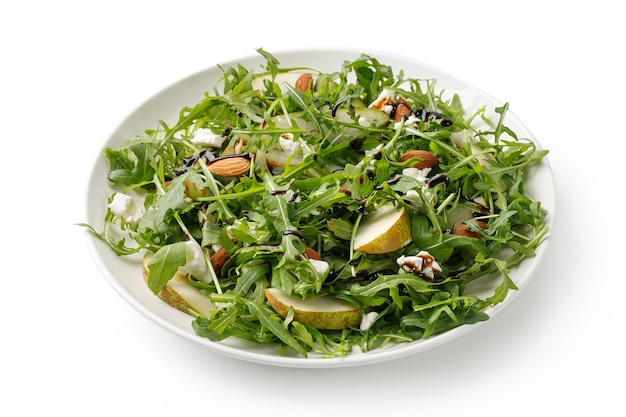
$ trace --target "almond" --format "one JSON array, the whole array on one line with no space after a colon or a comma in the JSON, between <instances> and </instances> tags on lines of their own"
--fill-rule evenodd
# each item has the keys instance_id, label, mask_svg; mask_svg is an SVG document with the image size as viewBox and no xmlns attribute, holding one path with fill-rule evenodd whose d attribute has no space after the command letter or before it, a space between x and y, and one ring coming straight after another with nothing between
<instances>
[{"instance_id":1,"label":"almond","mask_svg":"<svg viewBox=\"0 0 626 417\"><path fill-rule=\"evenodd\" d=\"M412 110L411 109L407 102L402 98L400 98L396 103L394 110L393 120L398 122L402 120L404 117L408 117L412 114Z\"/></svg>"},{"instance_id":2,"label":"almond","mask_svg":"<svg viewBox=\"0 0 626 417\"><path fill-rule=\"evenodd\" d=\"M228 253L224 248L220 248L217 252L210 257L210 261L213 268L218 275L220 274L222 268L226 262L230 259L230 255Z\"/></svg>"},{"instance_id":3,"label":"almond","mask_svg":"<svg viewBox=\"0 0 626 417\"><path fill-rule=\"evenodd\" d=\"M466 224L460 224L454 229L453 233L456 235L460 236L464 236L476 238L480 238L481 234L477 232L472 231L468 225ZM485 230L489 227L488 226L485 222L479 221L477 221L477 224L484 230Z\"/></svg>"},{"instance_id":4,"label":"almond","mask_svg":"<svg viewBox=\"0 0 626 417\"><path fill-rule=\"evenodd\" d=\"M318 260L322 260L322 259L318 252L312 248L307 246L305 250L304 255L309 259Z\"/></svg>"},{"instance_id":5,"label":"almond","mask_svg":"<svg viewBox=\"0 0 626 417\"><path fill-rule=\"evenodd\" d=\"M295 84L295 88L304 94L308 91L313 89L312 88L312 74L310 73L304 73L296 80Z\"/></svg>"},{"instance_id":6,"label":"almond","mask_svg":"<svg viewBox=\"0 0 626 417\"><path fill-rule=\"evenodd\" d=\"M208 168L213 174L226 177L237 177L246 173L250 170L251 162L247 157L239 156L231 156L224 158L219 158L213 161L208 167Z\"/></svg>"},{"instance_id":7,"label":"almond","mask_svg":"<svg viewBox=\"0 0 626 417\"><path fill-rule=\"evenodd\" d=\"M427 151L423 150L412 150L406 152L400 156L399 161L404 162L414 158L422 160L414 164L413 167L418 169L422 169L435 166L439 164L438 158L433 154Z\"/></svg>"}]
</instances>

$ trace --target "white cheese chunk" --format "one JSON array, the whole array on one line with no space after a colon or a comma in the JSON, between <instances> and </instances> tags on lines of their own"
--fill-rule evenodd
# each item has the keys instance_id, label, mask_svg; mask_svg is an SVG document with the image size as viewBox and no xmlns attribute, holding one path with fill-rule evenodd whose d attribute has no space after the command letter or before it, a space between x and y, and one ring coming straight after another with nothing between
<instances>
[{"instance_id":1,"label":"white cheese chunk","mask_svg":"<svg viewBox=\"0 0 626 417\"><path fill-rule=\"evenodd\" d=\"M196 145L215 147L221 147L225 139L225 137L220 134L215 134L211 129L205 128L200 128L195 130L194 135L191 140L192 143Z\"/></svg>"},{"instance_id":2,"label":"white cheese chunk","mask_svg":"<svg viewBox=\"0 0 626 417\"><path fill-rule=\"evenodd\" d=\"M132 197L122 193L116 193L113 198L112 202L107 206L115 216L122 219L131 226L135 226L143 214L143 208L134 201Z\"/></svg>"},{"instance_id":3,"label":"white cheese chunk","mask_svg":"<svg viewBox=\"0 0 626 417\"><path fill-rule=\"evenodd\" d=\"M416 256L407 256L403 255L398 258L396 262L400 267L399 273L405 273L407 272L422 275L431 280L434 279L434 274L442 271L440 265L436 262L435 258L426 251L420 251Z\"/></svg>"},{"instance_id":4,"label":"white cheese chunk","mask_svg":"<svg viewBox=\"0 0 626 417\"><path fill-rule=\"evenodd\" d=\"M309 259L308 261L315 270L317 272L321 275L325 275L328 270L329 270L330 266L326 261L319 260L313 259Z\"/></svg>"},{"instance_id":5,"label":"white cheese chunk","mask_svg":"<svg viewBox=\"0 0 626 417\"><path fill-rule=\"evenodd\" d=\"M207 281L206 278L208 274L208 268L205 254L199 244L193 240L185 242L185 247L186 261L185 265L179 267L178 272L184 275L191 275L202 281Z\"/></svg>"},{"instance_id":6,"label":"white cheese chunk","mask_svg":"<svg viewBox=\"0 0 626 417\"><path fill-rule=\"evenodd\" d=\"M372 311L374 312L369 312L365 314L363 314L362 319L360 325L360 330L364 331L368 330L376 319L380 313Z\"/></svg>"},{"instance_id":7,"label":"white cheese chunk","mask_svg":"<svg viewBox=\"0 0 626 417\"><path fill-rule=\"evenodd\" d=\"M379 95L368 107L380 110L390 115L393 110L393 108L395 97L395 91L384 88Z\"/></svg>"},{"instance_id":8,"label":"white cheese chunk","mask_svg":"<svg viewBox=\"0 0 626 417\"><path fill-rule=\"evenodd\" d=\"M406 120L397 122L394 123L394 129L397 130L401 128L402 127L406 127L410 126L417 127L417 122L419 122L419 118L411 114Z\"/></svg>"},{"instance_id":9,"label":"white cheese chunk","mask_svg":"<svg viewBox=\"0 0 626 417\"><path fill-rule=\"evenodd\" d=\"M425 183L432 168L430 167L422 169L415 168L411 167L407 168L403 168L402 175L414 178L418 181Z\"/></svg>"},{"instance_id":10,"label":"white cheese chunk","mask_svg":"<svg viewBox=\"0 0 626 417\"><path fill-rule=\"evenodd\" d=\"M298 142L293 140L293 134L288 133L282 135L279 139L279 145L286 154L290 155L294 153L299 150L301 146Z\"/></svg>"}]
</instances>

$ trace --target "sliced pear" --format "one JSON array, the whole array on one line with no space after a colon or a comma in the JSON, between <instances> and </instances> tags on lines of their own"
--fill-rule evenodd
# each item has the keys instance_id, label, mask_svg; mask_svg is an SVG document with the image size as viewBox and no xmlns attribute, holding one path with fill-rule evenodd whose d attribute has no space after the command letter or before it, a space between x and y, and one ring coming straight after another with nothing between
<instances>
[{"instance_id":1,"label":"sliced pear","mask_svg":"<svg viewBox=\"0 0 626 417\"><path fill-rule=\"evenodd\" d=\"M475 157L479 164L486 167L491 166L489 161L493 161L493 156L490 154L481 153L482 149L476 144L476 140L471 131L464 129L464 130L452 132L450 138L451 143L460 148L464 147L465 143L469 143L471 153L475 155ZM496 178L494 187L490 188L490 192L494 193L507 191L508 187L504 181Z\"/></svg>"},{"instance_id":2,"label":"sliced pear","mask_svg":"<svg viewBox=\"0 0 626 417\"><path fill-rule=\"evenodd\" d=\"M410 243L412 239L411 230L411 222L405 207L398 208L391 204L387 204L377 209L376 211L364 216L355 235L354 246L356 251L368 254L381 254L395 251L405 246Z\"/></svg>"},{"instance_id":3,"label":"sliced pear","mask_svg":"<svg viewBox=\"0 0 626 417\"><path fill-rule=\"evenodd\" d=\"M298 127L302 129L306 130L305 135L310 135L317 131L317 127L315 123L309 120L302 118L304 112L294 112L287 115L282 114L271 118L277 128L288 129L292 127L291 121L295 122Z\"/></svg>"},{"instance_id":4,"label":"sliced pear","mask_svg":"<svg viewBox=\"0 0 626 417\"><path fill-rule=\"evenodd\" d=\"M177 273L175 275L158 294L158 297L171 306L185 313L192 315L200 315L208 317L215 308L208 297L200 292L199 290L188 282L187 276ZM148 281L150 273L148 266L153 254L149 252L143 258L142 264L144 280Z\"/></svg>"},{"instance_id":5,"label":"sliced pear","mask_svg":"<svg viewBox=\"0 0 626 417\"><path fill-rule=\"evenodd\" d=\"M305 130L307 135L313 134L318 131L315 122L303 118L303 112L294 112L287 115L279 115L271 118L277 128L287 129L292 126L291 121L295 122L298 127ZM379 128L385 126L390 120L389 115L381 110L364 107L355 107L354 111L356 116L358 116L362 124ZM355 123L347 108L340 108L335 114L335 118L342 123ZM356 132L358 135L358 129L354 129Z\"/></svg>"},{"instance_id":6,"label":"sliced pear","mask_svg":"<svg viewBox=\"0 0 626 417\"><path fill-rule=\"evenodd\" d=\"M366 108L368 107L364 100L363 99L359 97L354 97L356 98L351 99L350 103L353 107L358 108Z\"/></svg>"},{"instance_id":7,"label":"sliced pear","mask_svg":"<svg viewBox=\"0 0 626 417\"><path fill-rule=\"evenodd\" d=\"M471 131L465 128L464 130L452 132L450 138L451 143L459 148L463 148L466 143L469 143L471 153L476 155L475 157L479 164L485 166L490 166L488 161L493 159L492 155L483 153L481 154L482 150L476 143L476 139Z\"/></svg>"},{"instance_id":8,"label":"sliced pear","mask_svg":"<svg viewBox=\"0 0 626 417\"><path fill-rule=\"evenodd\" d=\"M379 128L383 127L388 123L390 119L388 114L380 110L366 107L355 107L354 109L356 117L357 115L360 125ZM335 117L341 122L346 123L354 123L354 121L346 108L342 108L336 111ZM361 132L359 128L345 127L343 134L348 138L358 136Z\"/></svg>"},{"instance_id":9,"label":"sliced pear","mask_svg":"<svg viewBox=\"0 0 626 417\"><path fill-rule=\"evenodd\" d=\"M285 72L277 73L274 79L274 83L278 85L280 89L283 94L287 92L287 87L284 85L287 84L293 87L296 87L296 83L298 79L307 72L298 72L295 71L291 72ZM267 80L271 80L271 75L267 74L260 77L254 78L252 81L252 89L264 91L265 90L264 81ZM314 82L317 77L318 76L311 73L313 82Z\"/></svg>"},{"instance_id":10,"label":"sliced pear","mask_svg":"<svg viewBox=\"0 0 626 417\"><path fill-rule=\"evenodd\" d=\"M265 153L265 158L268 168L272 171L276 168L286 166L288 160L291 156L291 154L280 150L274 149ZM299 164L303 161L301 153L300 153L293 156L289 161L289 166L295 166Z\"/></svg>"},{"instance_id":11,"label":"sliced pear","mask_svg":"<svg viewBox=\"0 0 626 417\"><path fill-rule=\"evenodd\" d=\"M335 330L358 326L362 318L362 311L355 305L349 302L327 295L309 299L300 299L288 295L276 288L266 288L265 293L266 297L272 308L282 317L286 317L291 306L294 310L294 320L303 324L308 324L318 329Z\"/></svg>"},{"instance_id":12,"label":"sliced pear","mask_svg":"<svg viewBox=\"0 0 626 417\"><path fill-rule=\"evenodd\" d=\"M462 149L465 143L469 143L472 154L477 154L482 150L475 144L476 140L471 131L467 129L456 131L451 133L450 138L451 143L457 147ZM483 164L488 154L482 154L475 156L479 163Z\"/></svg>"},{"instance_id":13,"label":"sliced pear","mask_svg":"<svg viewBox=\"0 0 626 417\"><path fill-rule=\"evenodd\" d=\"M453 230L460 225L471 218L472 218L472 211L467 208L463 206L457 206L451 213L448 218L448 222L451 230Z\"/></svg>"},{"instance_id":14,"label":"sliced pear","mask_svg":"<svg viewBox=\"0 0 626 417\"><path fill-rule=\"evenodd\" d=\"M388 114L383 111L377 109L365 107L355 107L354 109L355 115L359 117L362 124L375 127L383 127L389 122L390 118ZM340 121L344 123L352 123L354 122L347 108L342 108L337 110L335 117Z\"/></svg>"},{"instance_id":15,"label":"sliced pear","mask_svg":"<svg viewBox=\"0 0 626 417\"><path fill-rule=\"evenodd\" d=\"M288 129L292 127L292 121L300 128L306 130L305 135L310 135L317 131L316 125L312 121L308 121L302 118L303 112L295 112L287 115L280 115L272 117L272 122L275 124L276 128L283 129ZM286 152L278 147L265 151L263 157L267 166L271 171L278 167L284 167L292 153ZM300 153L290 159L290 165L293 166L300 164L302 161L302 154ZM263 137L267 140L271 139L269 135Z\"/></svg>"}]
</instances>

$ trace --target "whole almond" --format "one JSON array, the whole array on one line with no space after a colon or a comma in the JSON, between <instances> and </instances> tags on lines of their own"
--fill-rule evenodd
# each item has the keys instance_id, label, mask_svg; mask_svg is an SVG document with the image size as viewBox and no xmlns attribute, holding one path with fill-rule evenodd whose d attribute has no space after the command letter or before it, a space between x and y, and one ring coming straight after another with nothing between
<instances>
[{"instance_id":1,"label":"whole almond","mask_svg":"<svg viewBox=\"0 0 626 417\"><path fill-rule=\"evenodd\" d=\"M414 164L413 167L418 169L422 169L435 166L439 164L439 160L435 155L430 152L423 150L412 150L406 152L400 156L399 161L404 162L414 158L422 160Z\"/></svg>"},{"instance_id":2,"label":"whole almond","mask_svg":"<svg viewBox=\"0 0 626 417\"><path fill-rule=\"evenodd\" d=\"M406 101L402 98L400 98L395 105L393 119L398 122L400 121L405 117L409 117L412 113L412 111L410 107Z\"/></svg>"},{"instance_id":3,"label":"whole almond","mask_svg":"<svg viewBox=\"0 0 626 417\"><path fill-rule=\"evenodd\" d=\"M304 255L309 259L318 260L322 260L322 259L318 252L312 248L307 246L305 250Z\"/></svg>"},{"instance_id":4,"label":"whole almond","mask_svg":"<svg viewBox=\"0 0 626 417\"><path fill-rule=\"evenodd\" d=\"M210 257L210 261L213 268L218 275L220 274L222 268L226 262L230 259L230 255L228 253L224 248L220 248L217 252Z\"/></svg>"},{"instance_id":5,"label":"whole almond","mask_svg":"<svg viewBox=\"0 0 626 417\"><path fill-rule=\"evenodd\" d=\"M344 187L340 187L339 191L347 196L351 196L352 195L350 190L348 188Z\"/></svg>"},{"instance_id":6,"label":"whole almond","mask_svg":"<svg viewBox=\"0 0 626 417\"><path fill-rule=\"evenodd\" d=\"M470 227L468 225L464 224L460 224L454 229L453 233L456 235L460 236L464 236L476 238L480 238L481 234L477 232L472 231ZM477 221L477 224L484 230L485 230L489 227L488 226L485 222L479 221Z\"/></svg>"},{"instance_id":7,"label":"whole almond","mask_svg":"<svg viewBox=\"0 0 626 417\"><path fill-rule=\"evenodd\" d=\"M210 172L216 175L227 177L237 177L246 173L250 170L251 162L247 157L239 156L235 156L217 159L207 166Z\"/></svg>"},{"instance_id":8,"label":"whole almond","mask_svg":"<svg viewBox=\"0 0 626 417\"><path fill-rule=\"evenodd\" d=\"M296 89L303 93L303 94L312 89L312 74L310 73L304 73L296 80L295 87Z\"/></svg>"}]
</instances>

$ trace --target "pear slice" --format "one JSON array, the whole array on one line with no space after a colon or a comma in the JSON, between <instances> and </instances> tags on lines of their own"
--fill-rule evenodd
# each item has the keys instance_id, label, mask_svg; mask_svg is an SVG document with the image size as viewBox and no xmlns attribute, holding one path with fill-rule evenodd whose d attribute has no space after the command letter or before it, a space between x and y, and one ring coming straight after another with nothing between
<instances>
[{"instance_id":1,"label":"pear slice","mask_svg":"<svg viewBox=\"0 0 626 417\"><path fill-rule=\"evenodd\" d=\"M410 219L404 206L398 208L391 204L387 204L377 209L376 211L364 216L355 235L354 244L355 250L367 254L381 254L395 251L409 244L412 240Z\"/></svg>"},{"instance_id":2,"label":"pear slice","mask_svg":"<svg viewBox=\"0 0 626 417\"><path fill-rule=\"evenodd\" d=\"M390 118L388 114L383 111L376 109L365 107L355 107L354 111L355 115L359 117L361 123L365 125L371 126L379 128L385 126L389 122ZM342 108L336 111L336 117L340 122L347 123L352 123L353 121L348 109Z\"/></svg>"},{"instance_id":3,"label":"pear slice","mask_svg":"<svg viewBox=\"0 0 626 417\"><path fill-rule=\"evenodd\" d=\"M383 111L376 109L365 107L354 107L355 115L359 117L359 123L365 126L370 126L380 128L386 125L390 119L389 115ZM337 111L335 116L340 122L347 123L353 123L352 118L347 108L342 108ZM360 135L362 131L357 128L347 127L343 130L343 135L348 138ZM334 138L336 135L332 134L330 138Z\"/></svg>"},{"instance_id":4,"label":"pear slice","mask_svg":"<svg viewBox=\"0 0 626 417\"><path fill-rule=\"evenodd\" d=\"M448 221L450 229L453 230L457 227L462 224L466 221L472 218L472 212L466 207L461 206L457 206L451 213L448 218Z\"/></svg>"},{"instance_id":5,"label":"pear slice","mask_svg":"<svg viewBox=\"0 0 626 417\"><path fill-rule=\"evenodd\" d=\"M294 112L287 115L282 114L272 117L272 120L277 128L288 129L292 127L292 121L300 128L306 130L305 134L308 135L314 134L317 130L317 127L315 123L309 120L305 120L303 116L305 112Z\"/></svg>"},{"instance_id":6,"label":"pear slice","mask_svg":"<svg viewBox=\"0 0 626 417\"><path fill-rule=\"evenodd\" d=\"M293 71L291 72L283 72L277 73L274 79L274 83L278 85L280 89L283 94L287 92L288 90L285 84L287 84L293 87L297 87L297 83L298 79L306 73L302 72ZM271 80L272 78L271 74L267 74L260 77L254 78L252 81L252 89L264 91L265 90L264 81L267 79ZM311 73L311 79L313 82L317 79L317 75Z\"/></svg>"},{"instance_id":7,"label":"pear slice","mask_svg":"<svg viewBox=\"0 0 626 417\"><path fill-rule=\"evenodd\" d=\"M464 130L452 132L450 136L450 141L459 148L463 148L466 143L469 143L471 154L475 155L475 158L479 164L485 167L491 166L490 161L494 160L494 155L482 153L482 149L476 144L476 139L472 132L465 128ZM496 179L494 186L489 190L493 193L501 192L505 192L509 189L507 185L502 179Z\"/></svg>"},{"instance_id":8,"label":"pear slice","mask_svg":"<svg viewBox=\"0 0 626 417\"><path fill-rule=\"evenodd\" d=\"M318 329L327 330L338 330L358 326L362 318L362 311L355 305L349 302L328 295L310 299L301 299L290 296L276 288L266 288L265 293L266 297L272 308L280 315L286 317L291 306L294 310L294 320L303 324L308 324Z\"/></svg>"},{"instance_id":9,"label":"pear slice","mask_svg":"<svg viewBox=\"0 0 626 417\"><path fill-rule=\"evenodd\" d=\"M215 308L209 298L188 282L188 276L176 272L173 278L169 280L165 287L157 294L159 298L171 306L183 312L194 316L199 314L203 316L208 317ZM148 266L153 254L148 251L142 261L143 275L146 282L148 281L150 273Z\"/></svg>"},{"instance_id":10,"label":"pear slice","mask_svg":"<svg viewBox=\"0 0 626 417\"><path fill-rule=\"evenodd\" d=\"M271 172L275 170L273 169L280 167L285 167L287 164L288 159L290 164L288 165L293 166L299 165L303 160L301 154L294 155L290 160L291 154L281 150L275 149L265 152L265 157L266 163Z\"/></svg>"}]
</instances>

